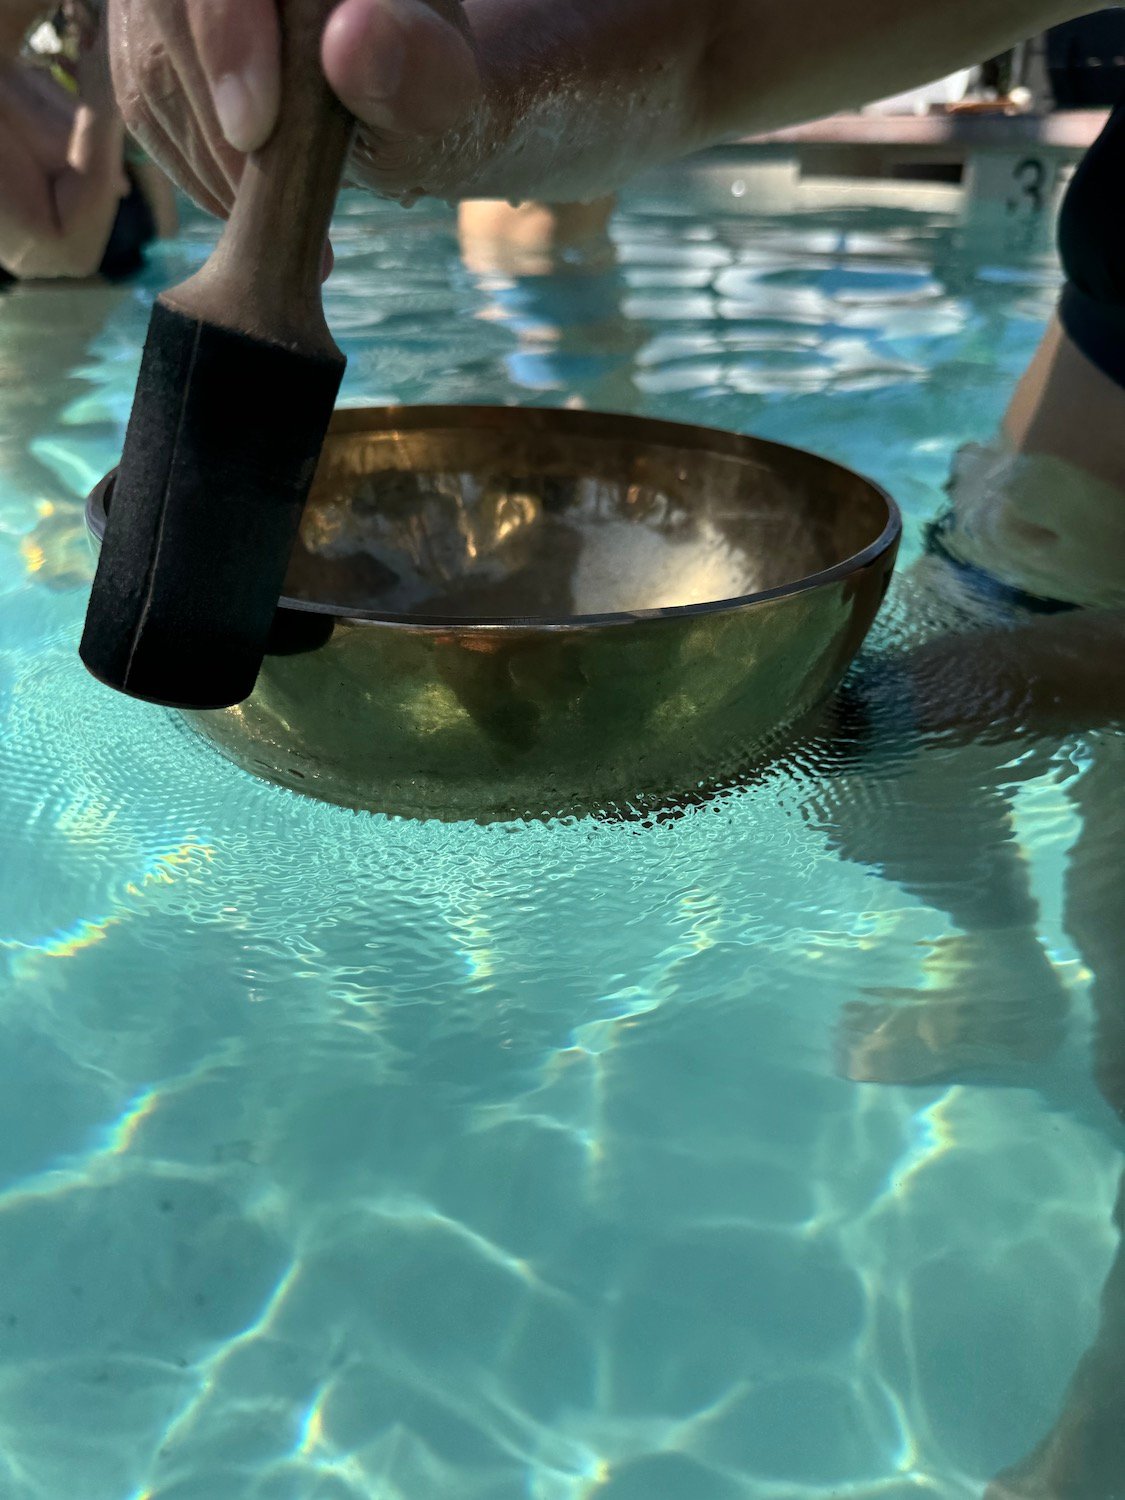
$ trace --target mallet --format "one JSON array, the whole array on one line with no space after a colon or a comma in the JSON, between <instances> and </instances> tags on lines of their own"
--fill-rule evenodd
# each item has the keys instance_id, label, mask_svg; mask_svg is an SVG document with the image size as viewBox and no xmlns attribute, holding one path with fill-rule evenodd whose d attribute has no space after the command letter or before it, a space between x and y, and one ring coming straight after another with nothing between
<instances>
[{"instance_id":1,"label":"mallet","mask_svg":"<svg viewBox=\"0 0 1125 1500\"><path fill-rule=\"evenodd\" d=\"M212 257L197 275L160 297L154 310L123 456L110 499L108 524L81 645L82 661L97 678L130 696L176 707L221 708L241 702L253 688L346 364L325 323L321 292L322 256L355 123L330 90L320 67L320 39L334 0L279 0L283 37L282 110L277 132L247 163L231 218Z\"/></svg>"}]
</instances>

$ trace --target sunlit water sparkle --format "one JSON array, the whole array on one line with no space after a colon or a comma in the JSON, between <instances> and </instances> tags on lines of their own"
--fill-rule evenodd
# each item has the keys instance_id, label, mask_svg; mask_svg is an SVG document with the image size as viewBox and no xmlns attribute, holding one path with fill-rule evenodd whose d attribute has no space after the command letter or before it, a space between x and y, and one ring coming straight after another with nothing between
<instances>
[{"instance_id":1,"label":"sunlit water sparkle","mask_svg":"<svg viewBox=\"0 0 1125 1500\"><path fill-rule=\"evenodd\" d=\"M814 746L753 787L652 827L584 821L526 828L397 823L328 808L253 781L223 762L164 713L111 697L84 675L73 652L84 606L78 500L118 453L151 292L204 257L211 232L194 220L137 289L103 294L24 291L0 302L0 1300L0 1500L962 1500L1033 1448L1055 1423L1117 1246L1112 1220L1123 1138L1091 1080L1088 973L1063 924L1061 884L1081 821L1069 797L1098 745L1049 746L1027 773L1007 753L945 750L921 774L905 751L836 781L844 802L986 778L1016 784L1014 831L1040 895L1039 934L1072 1005L1065 1037L1048 1061L918 1089L848 1082L839 1065L845 1008L877 991L926 987L956 931L950 917L834 849L816 813L826 772ZM1000 244L986 256L939 214L860 211L807 221L694 211L680 178L632 193L615 228L616 265L538 280L465 269L448 212L345 205L328 310L351 359L347 400L568 401L733 427L820 450L885 482L905 508L909 564L961 443L989 437L1049 311L1058 273L1045 251Z\"/></svg>"}]
</instances>

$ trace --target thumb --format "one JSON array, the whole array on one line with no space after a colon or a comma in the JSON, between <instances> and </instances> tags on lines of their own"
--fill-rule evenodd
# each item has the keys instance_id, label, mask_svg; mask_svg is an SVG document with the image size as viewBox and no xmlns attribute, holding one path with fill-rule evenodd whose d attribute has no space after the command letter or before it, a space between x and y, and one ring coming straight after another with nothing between
<instances>
[{"instance_id":1,"label":"thumb","mask_svg":"<svg viewBox=\"0 0 1125 1500\"><path fill-rule=\"evenodd\" d=\"M325 35L323 53L326 75L342 101L362 122L378 130L400 135L421 136L441 133L460 123L474 109L482 90L479 69L457 0L344 0L332 16Z\"/></svg>"}]
</instances>

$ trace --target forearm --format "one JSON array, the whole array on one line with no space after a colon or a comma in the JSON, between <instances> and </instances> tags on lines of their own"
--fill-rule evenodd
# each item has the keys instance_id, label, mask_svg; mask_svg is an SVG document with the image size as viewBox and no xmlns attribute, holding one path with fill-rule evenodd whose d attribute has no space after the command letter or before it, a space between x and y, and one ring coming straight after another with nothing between
<instances>
[{"instance_id":1,"label":"forearm","mask_svg":"<svg viewBox=\"0 0 1125 1500\"><path fill-rule=\"evenodd\" d=\"M75 118L68 155L68 171L56 186L57 213L64 231L104 221L107 239L122 193L127 187L124 171L125 126L115 100L109 66L107 35L103 29L93 40L80 65L78 82L82 101Z\"/></svg>"},{"instance_id":2,"label":"forearm","mask_svg":"<svg viewBox=\"0 0 1125 1500\"><path fill-rule=\"evenodd\" d=\"M981 61L1052 25L1090 9L1084 0L895 0L718 0L719 21L705 66L707 132L715 138L731 133L764 131L858 107Z\"/></svg>"},{"instance_id":3,"label":"forearm","mask_svg":"<svg viewBox=\"0 0 1125 1500\"><path fill-rule=\"evenodd\" d=\"M116 113L97 113L83 106L78 113L69 170L56 184L55 201L61 241L88 275L95 273L109 239L126 183L124 176L125 129Z\"/></svg>"},{"instance_id":4,"label":"forearm","mask_svg":"<svg viewBox=\"0 0 1125 1500\"><path fill-rule=\"evenodd\" d=\"M1087 0L463 0L396 0L337 0L320 51L329 83L360 123L351 177L385 196L411 201L419 197L528 199L556 204L608 195L640 170L712 144L733 133L766 129L859 104L981 59L1083 9ZM276 121L280 39L274 0L213 0L190 11L187 0L109 0L118 96L130 128L188 191L216 213L229 210L243 155L267 141Z\"/></svg>"},{"instance_id":5,"label":"forearm","mask_svg":"<svg viewBox=\"0 0 1125 1500\"><path fill-rule=\"evenodd\" d=\"M467 0L466 14L478 46L485 82L482 106L468 129L451 134L440 153L422 144L418 188L441 195L587 199L618 187L636 172L738 133L762 131L856 106L972 63L1086 7L1081 0L798 0L582 0ZM373 186L403 176L412 148L400 160L392 143L370 167Z\"/></svg>"},{"instance_id":6,"label":"forearm","mask_svg":"<svg viewBox=\"0 0 1125 1500\"><path fill-rule=\"evenodd\" d=\"M77 113L68 164L62 172L42 181L37 191L24 200L22 213L8 211L3 238L3 261L10 271L22 279L84 278L96 274L112 230L122 192L124 127L112 111L98 112L82 106Z\"/></svg>"},{"instance_id":7,"label":"forearm","mask_svg":"<svg viewBox=\"0 0 1125 1500\"><path fill-rule=\"evenodd\" d=\"M109 239L125 184L123 168L125 129L113 97L105 35L99 35L80 64L79 81L82 101L75 112L64 166L58 172L44 173L41 188L30 202L25 246L13 270L24 278L84 278L96 273Z\"/></svg>"},{"instance_id":8,"label":"forearm","mask_svg":"<svg viewBox=\"0 0 1125 1500\"><path fill-rule=\"evenodd\" d=\"M418 163L417 190L439 196L545 199L555 202L589 200L615 188L640 169L708 143L700 85L712 33L710 0L567 0L466 0L465 14L475 41L484 86L481 101L472 119L441 142L376 138L364 155L370 183L378 188L410 180L411 161Z\"/></svg>"}]
</instances>

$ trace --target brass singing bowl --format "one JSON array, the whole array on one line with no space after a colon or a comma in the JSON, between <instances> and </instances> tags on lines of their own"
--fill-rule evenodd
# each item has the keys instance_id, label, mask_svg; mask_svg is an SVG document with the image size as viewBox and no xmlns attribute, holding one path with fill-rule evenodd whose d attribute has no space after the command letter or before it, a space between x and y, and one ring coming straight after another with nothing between
<instances>
[{"instance_id":1,"label":"brass singing bowl","mask_svg":"<svg viewBox=\"0 0 1125 1500\"><path fill-rule=\"evenodd\" d=\"M185 716L221 752L251 773L336 804L411 817L496 820L642 809L729 783L777 734L833 691L866 636L889 585L901 533L899 510L878 487L837 465L799 450L734 434L632 417L540 409L418 407L339 411L334 421L292 562L264 668L252 697L239 707ZM90 497L90 530L102 534L112 476Z\"/></svg>"}]
</instances>

